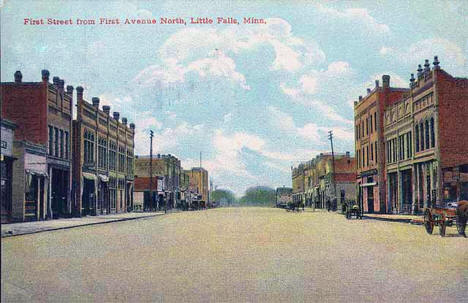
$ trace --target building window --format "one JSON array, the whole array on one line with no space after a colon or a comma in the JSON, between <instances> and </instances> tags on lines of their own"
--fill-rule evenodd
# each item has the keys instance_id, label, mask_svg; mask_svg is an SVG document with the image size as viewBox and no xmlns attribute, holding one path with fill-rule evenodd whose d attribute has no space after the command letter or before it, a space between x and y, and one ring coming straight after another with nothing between
<instances>
[{"instance_id":1,"label":"building window","mask_svg":"<svg viewBox=\"0 0 468 303\"><path fill-rule=\"evenodd\" d=\"M53 155L54 147L54 130L52 126L48 126L49 132L49 149L48 153L49 155Z\"/></svg>"},{"instance_id":2,"label":"building window","mask_svg":"<svg viewBox=\"0 0 468 303\"><path fill-rule=\"evenodd\" d=\"M123 146L119 146L119 171L121 172L125 172L125 148Z\"/></svg>"},{"instance_id":3,"label":"building window","mask_svg":"<svg viewBox=\"0 0 468 303\"><path fill-rule=\"evenodd\" d=\"M65 149L64 142L64 131L62 130L60 130L60 157L63 158L64 158L64 147Z\"/></svg>"},{"instance_id":4,"label":"building window","mask_svg":"<svg viewBox=\"0 0 468 303\"><path fill-rule=\"evenodd\" d=\"M377 125L376 112L374 114L374 129L377 130Z\"/></svg>"},{"instance_id":5,"label":"building window","mask_svg":"<svg viewBox=\"0 0 468 303\"><path fill-rule=\"evenodd\" d=\"M425 141L426 141L425 143L426 147L424 148L429 149L430 145L429 138L429 122L427 119L425 122Z\"/></svg>"},{"instance_id":6,"label":"building window","mask_svg":"<svg viewBox=\"0 0 468 303\"><path fill-rule=\"evenodd\" d=\"M369 118L366 118L366 135L370 134L369 133L369 124L368 121L369 123Z\"/></svg>"},{"instance_id":7,"label":"building window","mask_svg":"<svg viewBox=\"0 0 468 303\"><path fill-rule=\"evenodd\" d=\"M415 141L416 152L419 152L419 127L417 124L415 127L415 137L416 143Z\"/></svg>"},{"instance_id":8,"label":"building window","mask_svg":"<svg viewBox=\"0 0 468 303\"><path fill-rule=\"evenodd\" d=\"M58 128L56 128L54 127L55 140L54 141L54 155L55 157L59 157L59 132Z\"/></svg>"},{"instance_id":9,"label":"building window","mask_svg":"<svg viewBox=\"0 0 468 303\"><path fill-rule=\"evenodd\" d=\"M94 162L94 133L91 132L85 129L84 134L84 162L88 164L93 164Z\"/></svg>"},{"instance_id":10,"label":"building window","mask_svg":"<svg viewBox=\"0 0 468 303\"><path fill-rule=\"evenodd\" d=\"M420 150L423 151L424 149L424 126L422 122L420 124L420 145L421 143Z\"/></svg>"},{"instance_id":11,"label":"building window","mask_svg":"<svg viewBox=\"0 0 468 303\"><path fill-rule=\"evenodd\" d=\"M369 146L366 146L366 162L367 160L366 165L369 166Z\"/></svg>"},{"instance_id":12,"label":"building window","mask_svg":"<svg viewBox=\"0 0 468 303\"><path fill-rule=\"evenodd\" d=\"M116 151L117 147L115 142L110 141L109 144L109 169L112 170L116 170Z\"/></svg>"},{"instance_id":13,"label":"building window","mask_svg":"<svg viewBox=\"0 0 468 303\"><path fill-rule=\"evenodd\" d=\"M371 148L371 152L370 153L372 162L374 159L374 151L373 146L374 146L372 142L370 146Z\"/></svg>"},{"instance_id":14,"label":"building window","mask_svg":"<svg viewBox=\"0 0 468 303\"><path fill-rule=\"evenodd\" d=\"M434 122L434 118L431 118L430 122L431 134L431 147L434 148L435 146L435 139Z\"/></svg>"},{"instance_id":15,"label":"building window","mask_svg":"<svg viewBox=\"0 0 468 303\"><path fill-rule=\"evenodd\" d=\"M107 163L107 142L106 138L100 137L99 136L98 143L98 167L102 169L106 169Z\"/></svg>"},{"instance_id":16,"label":"building window","mask_svg":"<svg viewBox=\"0 0 468 303\"><path fill-rule=\"evenodd\" d=\"M412 155L412 134L413 133L409 132L407 134L407 155L409 159Z\"/></svg>"},{"instance_id":17,"label":"building window","mask_svg":"<svg viewBox=\"0 0 468 303\"><path fill-rule=\"evenodd\" d=\"M127 175L132 176L134 175L133 170L133 152L130 150L128 150L127 153Z\"/></svg>"},{"instance_id":18,"label":"building window","mask_svg":"<svg viewBox=\"0 0 468 303\"><path fill-rule=\"evenodd\" d=\"M69 135L68 131L65 131L65 158L68 159L69 159Z\"/></svg>"},{"instance_id":19,"label":"building window","mask_svg":"<svg viewBox=\"0 0 468 303\"><path fill-rule=\"evenodd\" d=\"M371 113L370 118L370 133L374 132L373 131L373 127L372 118L373 118Z\"/></svg>"}]
</instances>

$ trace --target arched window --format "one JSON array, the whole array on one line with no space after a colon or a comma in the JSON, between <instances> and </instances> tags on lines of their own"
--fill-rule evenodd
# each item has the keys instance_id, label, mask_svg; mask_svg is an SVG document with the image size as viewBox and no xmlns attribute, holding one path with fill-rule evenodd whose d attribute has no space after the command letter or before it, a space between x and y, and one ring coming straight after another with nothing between
<instances>
[{"instance_id":1,"label":"arched window","mask_svg":"<svg viewBox=\"0 0 468 303\"><path fill-rule=\"evenodd\" d=\"M424 125L422 121L420 124L420 150L423 151L424 149Z\"/></svg>"},{"instance_id":2,"label":"arched window","mask_svg":"<svg viewBox=\"0 0 468 303\"><path fill-rule=\"evenodd\" d=\"M432 148L435 147L435 138L434 123L434 119L432 116L430 121L431 135L431 146Z\"/></svg>"},{"instance_id":3,"label":"arched window","mask_svg":"<svg viewBox=\"0 0 468 303\"><path fill-rule=\"evenodd\" d=\"M430 145L429 138L429 122L427 119L425 122L425 148L428 149L429 149Z\"/></svg>"},{"instance_id":4,"label":"arched window","mask_svg":"<svg viewBox=\"0 0 468 303\"><path fill-rule=\"evenodd\" d=\"M419 127L417 124L415 127L415 137L416 143L415 141L416 152L419 152Z\"/></svg>"}]
</instances>

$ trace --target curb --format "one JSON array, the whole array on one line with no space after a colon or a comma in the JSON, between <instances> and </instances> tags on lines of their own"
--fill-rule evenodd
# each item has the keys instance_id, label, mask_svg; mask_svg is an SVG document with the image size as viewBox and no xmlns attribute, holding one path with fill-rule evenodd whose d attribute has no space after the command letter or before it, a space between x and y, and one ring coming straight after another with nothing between
<instances>
[{"instance_id":1,"label":"curb","mask_svg":"<svg viewBox=\"0 0 468 303\"><path fill-rule=\"evenodd\" d=\"M6 233L1 235L1 238L17 237L18 236L33 234L44 232L52 231L69 229L74 228L86 226L95 225L105 224L119 222L134 220L148 218L152 218L158 216L164 215L164 213L160 213L162 214L157 214L146 216L135 217L118 219L111 219L107 221L98 222L94 222L77 225L60 227L43 229L42 230L38 230L25 232L14 234L10 234Z\"/></svg>"},{"instance_id":2,"label":"curb","mask_svg":"<svg viewBox=\"0 0 468 303\"><path fill-rule=\"evenodd\" d=\"M414 219L406 219L400 218L401 219L394 218L396 219L390 218L385 218L375 217L371 216L363 215L363 218L372 220L385 221L389 222L404 223L412 223L410 222Z\"/></svg>"}]
</instances>

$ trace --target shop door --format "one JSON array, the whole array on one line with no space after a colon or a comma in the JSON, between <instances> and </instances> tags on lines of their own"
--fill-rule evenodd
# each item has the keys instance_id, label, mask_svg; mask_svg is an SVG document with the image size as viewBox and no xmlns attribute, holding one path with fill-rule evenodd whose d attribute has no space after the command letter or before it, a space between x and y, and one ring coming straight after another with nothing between
<instances>
[{"instance_id":1,"label":"shop door","mask_svg":"<svg viewBox=\"0 0 468 303\"><path fill-rule=\"evenodd\" d=\"M373 186L369 186L368 188L367 186L367 197L368 209L368 213L373 213L374 211L374 199Z\"/></svg>"}]
</instances>

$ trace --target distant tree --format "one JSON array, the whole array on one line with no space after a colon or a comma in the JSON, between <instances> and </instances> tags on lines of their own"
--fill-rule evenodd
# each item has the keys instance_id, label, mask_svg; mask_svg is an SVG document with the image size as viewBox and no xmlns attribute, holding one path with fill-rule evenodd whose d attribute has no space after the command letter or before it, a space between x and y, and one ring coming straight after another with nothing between
<instances>
[{"instance_id":1,"label":"distant tree","mask_svg":"<svg viewBox=\"0 0 468 303\"><path fill-rule=\"evenodd\" d=\"M236 200L236 198L233 192L229 190L223 189L217 189L211 193L211 199L212 201L220 203L220 205L226 206L227 205L231 205L235 204Z\"/></svg>"},{"instance_id":2,"label":"distant tree","mask_svg":"<svg viewBox=\"0 0 468 303\"><path fill-rule=\"evenodd\" d=\"M270 206L275 204L275 195L276 193L274 189L269 187L263 186L256 186L247 189L243 197L241 197L240 202L241 205L253 205Z\"/></svg>"}]
</instances>

